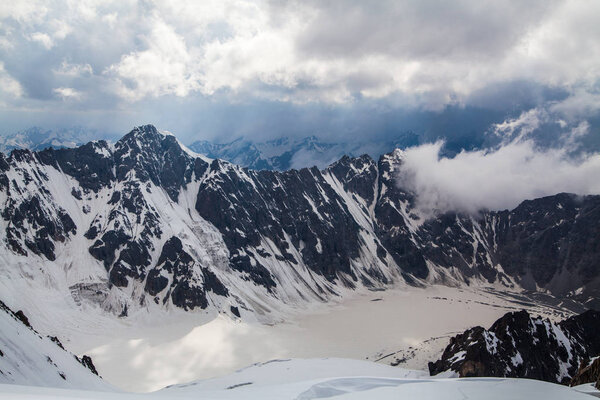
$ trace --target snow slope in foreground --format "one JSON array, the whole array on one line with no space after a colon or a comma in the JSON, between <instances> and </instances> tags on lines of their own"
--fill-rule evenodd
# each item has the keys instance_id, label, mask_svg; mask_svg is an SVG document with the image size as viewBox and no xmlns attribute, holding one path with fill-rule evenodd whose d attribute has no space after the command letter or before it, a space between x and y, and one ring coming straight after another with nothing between
<instances>
[{"instance_id":1,"label":"snow slope in foreground","mask_svg":"<svg viewBox=\"0 0 600 400\"><path fill-rule=\"evenodd\" d=\"M69 388L82 388L107 391L113 390L113 388L76 359L74 355L68 352L59 344L41 335L30 326L25 316L21 315L21 319L0 301L0 383L21 384Z\"/></svg>"},{"instance_id":2,"label":"snow slope in foreground","mask_svg":"<svg viewBox=\"0 0 600 400\"><path fill-rule=\"evenodd\" d=\"M589 395L578 392L568 387L537 381L518 379L486 378L438 379L425 377L423 373L362 361L338 359L299 360L277 360L249 367L224 377L171 387L157 392L145 394L88 392L75 390L53 389L12 385L0 385L0 399L11 399L18 398L24 400L39 399L44 400L61 398L70 399L92 399L125 400L148 399L296 399L301 400L330 398L341 399L396 399L400 398L415 399L542 399L546 400L579 399L590 399Z\"/></svg>"}]
</instances>

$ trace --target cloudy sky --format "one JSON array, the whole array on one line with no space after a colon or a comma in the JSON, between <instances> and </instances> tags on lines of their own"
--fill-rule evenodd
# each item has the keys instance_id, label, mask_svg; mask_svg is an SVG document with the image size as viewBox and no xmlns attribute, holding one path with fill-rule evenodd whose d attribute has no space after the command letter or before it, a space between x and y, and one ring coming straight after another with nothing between
<instances>
[{"instance_id":1,"label":"cloudy sky","mask_svg":"<svg viewBox=\"0 0 600 400\"><path fill-rule=\"evenodd\" d=\"M410 131L419 135L421 145L406 152L406 174L399 180L422 194L423 208L476 210L482 207L500 208L515 206L521 199L559 192L597 193L600 164L600 1L538 0L518 1L456 0L354 1L130 0L3 1L0 10L0 133L9 133L35 125L50 129L78 126L121 135L135 125L151 123L175 133L184 142L207 138L223 142L241 136L256 140L278 137L316 135L326 139L375 142L389 139Z\"/></svg>"},{"instance_id":2,"label":"cloudy sky","mask_svg":"<svg viewBox=\"0 0 600 400\"><path fill-rule=\"evenodd\" d=\"M0 7L0 112L3 133L38 125L52 127L79 125L122 132L137 124L151 122L184 138L313 134L345 137L357 132L374 135L405 130L435 130L434 124L470 124L476 109L476 129L534 107L552 108L566 122L595 115L600 107L600 1L427 1L284 1L196 0L160 1L106 0L4 1Z\"/></svg>"}]
</instances>

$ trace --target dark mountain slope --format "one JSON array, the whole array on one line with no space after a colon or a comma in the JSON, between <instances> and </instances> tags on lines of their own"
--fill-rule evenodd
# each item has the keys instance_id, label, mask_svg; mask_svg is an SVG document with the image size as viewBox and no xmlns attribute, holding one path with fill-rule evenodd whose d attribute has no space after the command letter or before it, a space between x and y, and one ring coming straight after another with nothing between
<instances>
[{"instance_id":1,"label":"dark mountain slope","mask_svg":"<svg viewBox=\"0 0 600 400\"><path fill-rule=\"evenodd\" d=\"M442 356L438 361L429 364L430 373L434 375L449 370L457 372L460 377L481 377L485 376L530 378L558 383L569 384L582 361L600 354L600 312L590 310L557 323L531 316L525 311L508 313L498 320L487 330L481 327L472 328L451 339Z\"/></svg>"}]
</instances>

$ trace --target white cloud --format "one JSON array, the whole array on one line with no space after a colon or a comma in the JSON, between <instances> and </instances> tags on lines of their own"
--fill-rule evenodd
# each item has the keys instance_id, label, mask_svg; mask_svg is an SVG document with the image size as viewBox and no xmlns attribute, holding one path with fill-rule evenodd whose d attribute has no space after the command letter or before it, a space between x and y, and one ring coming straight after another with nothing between
<instances>
[{"instance_id":1,"label":"white cloud","mask_svg":"<svg viewBox=\"0 0 600 400\"><path fill-rule=\"evenodd\" d=\"M8 1L1 4L0 9L0 19L11 19L28 24L41 21L47 13L48 9L45 4L35 2L19 1Z\"/></svg>"},{"instance_id":2,"label":"white cloud","mask_svg":"<svg viewBox=\"0 0 600 400\"><path fill-rule=\"evenodd\" d=\"M93 73L93 69L90 64L72 64L67 62L63 60L63 61L60 67L53 70L54 73L60 75L71 77L82 77L91 76Z\"/></svg>"},{"instance_id":3,"label":"white cloud","mask_svg":"<svg viewBox=\"0 0 600 400\"><path fill-rule=\"evenodd\" d=\"M118 14L116 13L111 13L103 16L102 16L101 20L106 23L107 23L110 28L113 28L115 25L118 19Z\"/></svg>"},{"instance_id":4,"label":"white cloud","mask_svg":"<svg viewBox=\"0 0 600 400\"><path fill-rule=\"evenodd\" d=\"M10 98L18 98L24 95L24 91L20 83L11 76L8 73L5 69L4 64L0 61L0 97L7 101L9 97Z\"/></svg>"},{"instance_id":5,"label":"white cloud","mask_svg":"<svg viewBox=\"0 0 600 400\"><path fill-rule=\"evenodd\" d=\"M562 101L552 104L550 108L553 112L559 113L570 119L585 118L597 113L600 111L600 93L588 91L582 88L577 88L572 94L572 95Z\"/></svg>"},{"instance_id":6,"label":"white cloud","mask_svg":"<svg viewBox=\"0 0 600 400\"><path fill-rule=\"evenodd\" d=\"M497 124L493 124L491 128L492 133L502 138L504 143L521 141L537 129L539 128L542 123L548 121L548 114L543 108L535 108L522 113L516 118L509 119Z\"/></svg>"},{"instance_id":7,"label":"white cloud","mask_svg":"<svg viewBox=\"0 0 600 400\"><path fill-rule=\"evenodd\" d=\"M61 87L53 89L53 92L62 99L65 100L80 100L82 97L82 93L72 88L66 87Z\"/></svg>"},{"instance_id":8,"label":"white cloud","mask_svg":"<svg viewBox=\"0 0 600 400\"><path fill-rule=\"evenodd\" d=\"M429 2L381 2L376 5L357 2L249 3L231 0L220 2L156 2L150 21L177 35L184 48L174 46L178 58L165 56L150 40L156 40L155 32L146 37L147 48L126 54L112 69L120 79L138 82L142 93L186 95L195 91L210 95L222 89L286 101L349 102L356 95L379 98L398 92L412 96L417 104L435 109L462 101L472 92L495 82L525 79L551 85L593 84L599 78L600 30L595 22L600 15L598 4L566 1L534 2L525 7L520 3L472 2L464 1L445 5ZM128 87L119 86L123 95L129 99L141 98ZM142 64L164 60L151 74ZM161 22L152 21L157 14L161 16ZM143 86L157 86L147 91ZM136 74L134 66L141 66Z\"/></svg>"},{"instance_id":9,"label":"white cloud","mask_svg":"<svg viewBox=\"0 0 600 400\"><path fill-rule=\"evenodd\" d=\"M570 192L578 194L600 194L600 153L590 153L580 148L582 138L591 133L591 127L589 121L578 119L562 119L572 103L572 96L563 100L522 112L519 116L491 126L487 134L497 136L501 140L497 146L475 151L462 151L453 158L441 156L444 143L440 141L410 148L405 151L404 163L398 176L398 185L414 192L417 196L418 207L427 215L448 211L457 211L475 214L483 209L499 210L515 208L521 201L564 192ZM550 128L555 129L556 139L549 141L550 145L540 146L540 136L548 140Z\"/></svg>"},{"instance_id":10,"label":"white cloud","mask_svg":"<svg viewBox=\"0 0 600 400\"><path fill-rule=\"evenodd\" d=\"M402 106L439 110L448 105L470 104L472 94L491 85L523 81L564 90L573 95L571 101L560 106L564 112L577 117L599 108L594 88L600 80L600 1L536 0L525 3L519 1L461 0L449 3L430 0L414 1L313 1L169 0L40 0L10 2L0 8L0 49L7 69L22 82L27 94L35 100L52 101L51 88L69 87L86 93L86 100L95 106L99 103L133 107L148 98L227 95L231 102L262 100L329 105L350 104L365 99L402 99ZM86 66L74 80L76 70L61 65L65 60L71 65ZM43 57L44 65L36 61Z\"/></svg>"},{"instance_id":11,"label":"white cloud","mask_svg":"<svg viewBox=\"0 0 600 400\"><path fill-rule=\"evenodd\" d=\"M42 32L35 32L30 35L30 40L36 42L40 43L42 46L49 50L50 49L54 46L54 42L51 37L47 34Z\"/></svg>"},{"instance_id":12,"label":"white cloud","mask_svg":"<svg viewBox=\"0 0 600 400\"><path fill-rule=\"evenodd\" d=\"M58 19L54 19L49 21L48 25L52 31L52 39L62 40L66 38L73 30L73 29L69 24L62 20Z\"/></svg>"},{"instance_id":13,"label":"white cloud","mask_svg":"<svg viewBox=\"0 0 600 400\"><path fill-rule=\"evenodd\" d=\"M120 61L107 69L107 73L115 76L118 84L116 89L122 97L134 101L149 95L155 97L167 94L173 94L184 97L191 91L197 89L199 85L195 69L184 38L176 33L172 26L168 25L160 17L155 17L152 22L152 28L148 36L144 37L146 49L142 51L136 51L123 56Z\"/></svg>"},{"instance_id":14,"label":"white cloud","mask_svg":"<svg viewBox=\"0 0 600 400\"><path fill-rule=\"evenodd\" d=\"M440 157L443 142L417 146L406 150L398 178L399 185L412 191L417 195L417 206L427 215L432 215L438 212L455 211L477 214L482 209L500 210L513 208L526 199L531 199L563 192L570 192L578 194L600 194L600 154L584 154L573 158L568 139L570 135L582 135L587 133L589 126L580 124L572 129L566 139L565 145L559 148L539 149L531 139L521 139L506 143L493 150L463 151L453 158Z\"/></svg>"}]
</instances>

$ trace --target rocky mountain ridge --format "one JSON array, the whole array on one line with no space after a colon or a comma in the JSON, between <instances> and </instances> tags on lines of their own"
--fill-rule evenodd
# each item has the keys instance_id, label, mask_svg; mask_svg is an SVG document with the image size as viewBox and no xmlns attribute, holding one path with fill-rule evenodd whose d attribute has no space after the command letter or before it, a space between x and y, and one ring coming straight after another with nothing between
<instances>
[{"instance_id":1,"label":"rocky mountain ridge","mask_svg":"<svg viewBox=\"0 0 600 400\"><path fill-rule=\"evenodd\" d=\"M354 158L346 156L322 170L315 167L281 172L243 168L221 160L212 160L189 151L172 136L148 125L135 128L113 145L99 140L72 149L16 150L9 155L0 155L1 240L2 276L8 278L5 294L27 289L32 280L63 294L73 305L92 304L122 316L149 308L208 309L243 318L270 320L280 307L323 301L360 287L383 288L393 284L497 284L512 288L544 289L558 296L570 296L591 307L598 302L600 251L600 196L559 195L524 202L512 211L489 211L477 216L448 213L428 220L417 210L415 194L397 185L396 174L403 164L401 149L383 156L377 161L366 155Z\"/></svg>"},{"instance_id":2,"label":"rocky mountain ridge","mask_svg":"<svg viewBox=\"0 0 600 400\"><path fill-rule=\"evenodd\" d=\"M515 377L542 380L556 383L569 384L576 374L581 363L600 354L600 337L596 334L600 329L600 312L590 310L557 323L538 317L531 316L526 310L506 314L495 322L489 329L474 327L452 338L438 361L429 363L429 369L432 376L448 370L455 371L461 377Z\"/></svg>"}]
</instances>

